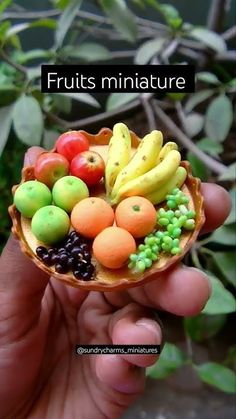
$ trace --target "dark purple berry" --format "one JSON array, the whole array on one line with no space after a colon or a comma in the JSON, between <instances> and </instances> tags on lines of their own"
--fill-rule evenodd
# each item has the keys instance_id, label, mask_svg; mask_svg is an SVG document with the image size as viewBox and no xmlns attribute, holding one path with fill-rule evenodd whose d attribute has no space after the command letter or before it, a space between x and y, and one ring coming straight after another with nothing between
<instances>
[{"instance_id":1,"label":"dark purple berry","mask_svg":"<svg viewBox=\"0 0 236 419\"><path fill-rule=\"evenodd\" d=\"M62 253L58 255L59 263L64 263L68 261L68 257L67 254L63 253Z\"/></svg>"},{"instance_id":2,"label":"dark purple berry","mask_svg":"<svg viewBox=\"0 0 236 419\"><path fill-rule=\"evenodd\" d=\"M69 234L69 238L73 239L73 238L77 236L77 235L76 231L71 231Z\"/></svg>"},{"instance_id":3,"label":"dark purple berry","mask_svg":"<svg viewBox=\"0 0 236 419\"><path fill-rule=\"evenodd\" d=\"M53 264L51 260L51 259L50 255L46 254L42 256L42 261L48 266L52 266Z\"/></svg>"},{"instance_id":4,"label":"dark purple berry","mask_svg":"<svg viewBox=\"0 0 236 419\"><path fill-rule=\"evenodd\" d=\"M83 256L85 260L90 261L91 261L91 255L89 251L84 251Z\"/></svg>"},{"instance_id":5,"label":"dark purple berry","mask_svg":"<svg viewBox=\"0 0 236 419\"><path fill-rule=\"evenodd\" d=\"M85 251L89 251L89 247L87 243L82 243L80 246L81 250Z\"/></svg>"},{"instance_id":6,"label":"dark purple berry","mask_svg":"<svg viewBox=\"0 0 236 419\"><path fill-rule=\"evenodd\" d=\"M48 251L48 256L49 254L51 258L53 254L54 255L56 253L56 249L54 248L49 248Z\"/></svg>"},{"instance_id":7,"label":"dark purple berry","mask_svg":"<svg viewBox=\"0 0 236 419\"><path fill-rule=\"evenodd\" d=\"M80 279L81 277L81 275L80 270L75 270L74 269L73 274L75 277L75 278Z\"/></svg>"},{"instance_id":8,"label":"dark purple berry","mask_svg":"<svg viewBox=\"0 0 236 419\"><path fill-rule=\"evenodd\" d=\"M36 253L38 257L42 258L42 256L46 255L48 251L46 247L42 246L38 246L36 249Z\"/></svg>"},{"instance_id":9,"label":"dark purple berry","mask_svg":"<svg viewBox=\"0 0 236 419\"><path fill-rule=\"evenodd\" d=\"M73 239L73 243L72 241L74 247L75 246L82 244L81 243L81 242L80 238L75 236Z\"/></svg>"},{"instance_id":10,"label":"dark purple berry","mask_svg":"<svg viewBox=\"0 0 236 419\"><path fill-rule=\"evenodd\" d=\"M55 266L55 271L59 273L67 273L68 271L68 267L64 265L60 264L62 263L57 263Z\"/></svg>"},{"instance_id":11,"label":"dark purple berry","mask_svg":"<svg viewBox=\"0 0 236 419\"><path fill-rule=\"evenodd\" d=\"M91 280L91 274L88 272L81 272L81 279L86 281L87 280Z\"/></svg>"},{"instance_id":12,"label":"dark purple berry","mask_svg":"<svg viewBox=\"0 0 236 419\"><path fill-rule=\"evenodd\" d=\"M72 256L68 257L68 259L67 263L69 268L74 268L75 265L76 267L76 262L74 258L75 257L70 257Z\"/></svg>"},{"instance_id":13,"label":"dark purple berry","mask_svg":"<svg viewBox=\"0 0 236 419\"><path fill-rule=\"evenodd\" d=\"M87 271L90 275L92 277L95 271L95 266L91 264L87 267Z\"/></svg>"},{"instance_id":14,"label":"dark purple berry","mask_svg":"<svg viewBox=\"0 0 236 419\"><path fill-rule=\"evenodd\" d=\"M82 257L80 255L82 254L81 249L79 246L75 246L71 251L71 256L73 256L78 258Z\"/></svg>"},{"instance_id":15,"label":"dark purple berry","mask_svg":"<svg viewBox=\"0 0 236 419\"><path fill-rule=\"evenodd\" d=\"M59 262L60 256L56 254L53 254L51 257L52 264L57 264L55 263Z\"/></svg>"},{"instance_id":16,"label":"dark purple berry","mask_svg":"<svg viewBox=\"0 0 236 419\"><path fill-rule=\"evenodd\" d=\"M65 248L64 247L60 247L59 249L58 247L58 254L65 252L66 252Z\"/></svg>"},{"instance_id":17,"label":"dark purple berry","mask_svg":"<svg viewBox=\"0 0 236 419\"><path fill-rule=\"evenodd\" d=\"M65 247L65 248L67 252L71 252L71 251L73 248L73 244L70 242L66 244Z\"/></svg>"}]
</instances>

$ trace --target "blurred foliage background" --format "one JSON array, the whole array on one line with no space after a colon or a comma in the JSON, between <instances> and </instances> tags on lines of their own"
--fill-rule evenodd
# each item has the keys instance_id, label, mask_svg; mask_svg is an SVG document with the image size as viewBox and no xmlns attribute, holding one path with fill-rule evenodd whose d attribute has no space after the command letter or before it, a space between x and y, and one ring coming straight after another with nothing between
<instances>
[{"instance_id":1,"label":"blurred foliage background","mask_svg":"<svg viewBox=\"0 0 236 419\"><path fill-rule=\"evenodd\" d=\"M211 297L200 316L184 319L182 327L186 342L186 350L181 349L173 343L166 343L159 362L147 371L150 376L159 379L167 377L184 365L190 365L202 381L228 393L235 392L236 345L229 345L220 359L199 364L195 360L192 346L195 342L206 345L220 334L234 321L236 276L235 261L236 223L236 198L235 175L236 137L235 108L236 80L235 76L236 60L236 1L217 0L192 2L182 0L165 3L154 0L100 0L96 1L68 0L35 1L31 4L27 1L0 0L0 241L1 250L10 232L11 224L6 210L11 201L11 188L20 178L23 155L28 146L37 145L50 149L59 133L69 129L84 128L95 133L101 126L112 126L117 120L125 120L140 137L153 128L162 129L166 138L174 138L179 145L183 154L191 163L195 175L206 181L218 182L228 189L233 201L232 211L225 224L213 233L201 238L193 247L185 262L206 272L211 280L213 292ZM99 94L92 96L86 93L60 94L42 94L40 90L40 67L41 63L60 64L76 64L91 63L95 65L103 62L111 64L194 64L196 68L196 92L187 94Z\"/></svg>"}]
</instances>

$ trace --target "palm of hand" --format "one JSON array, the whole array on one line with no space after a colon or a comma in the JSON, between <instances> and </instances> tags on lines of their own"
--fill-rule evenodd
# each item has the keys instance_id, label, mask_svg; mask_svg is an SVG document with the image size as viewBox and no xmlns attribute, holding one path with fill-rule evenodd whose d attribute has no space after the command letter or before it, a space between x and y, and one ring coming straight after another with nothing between
<instances>
[{"instance_id":1,"label":"palm of hand","mask_svg":"<svg viewBox=\"0 0 236 419\"><path fill-rule=\"evenodd\" d=\"M57 419L62 418L119 418L122 413L143 390L145 378L145 367L155 362L157 357L151 355L90 355L76 356L75 351L75 344L161 344L161 330L153 315L152 309L166 310L177 315L190 316L200 312L209 297L210 291L209 283L205 275L193 268L179 267L143 287L137 287L127 292L106 294L91 292L87 294L79 290L67 287L38 270L20 251L18 243L11 237L0 260L0 412L0 418L14 418L28 417ZM228 215L231 206L228 194L217 185L203 184L201 189L205 199L205 209L206 221L204 232L217 228ZM32 148L33 159L39 151Z\"/></svg>"}]
</instances>

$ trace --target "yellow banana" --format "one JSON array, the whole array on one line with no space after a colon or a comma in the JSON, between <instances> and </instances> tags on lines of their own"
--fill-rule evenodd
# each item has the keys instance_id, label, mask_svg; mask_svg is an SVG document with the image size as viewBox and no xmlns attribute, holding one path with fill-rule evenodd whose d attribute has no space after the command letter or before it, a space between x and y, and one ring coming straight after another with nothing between
<instances>
[{"instance_id":1,"label":"yellow banana","mask_svg":"<svg viewBox=\"0 0 236 419\"><path fill-rule=\"evenodd\" d=\"M112 198L118 193L120 188L129 181L136 178L141 175L152 169L156 165L156 161L162 146L163 141L163 137L161 131L154 130L143 138L138 147L136 152L131 159L127 165L121 170L116 179L111 195Z\"/></svg>"},{"instance_id":2,"label":"yellow banana","mask_svg":"<svg viewBox=\"0 0 236 419\"><path fill-rule=\"evenodd\" d=\"M107 195L109 195L114 185L116 178L118 174L127 164L129 162L131 150L131 138L130 133L128 128L125 124L121 123L116 123L113 128L113 135L109 143L108 153L108 157L105 170L105 183L106 191Z\"/></svg>"},{"instance_id":3,"label":"yellow banana","mask_svg":"<svg viewBox=\"0 0 236 419\"><path fill-rule=\"evenodd\" d=\"M170 193L175 187L180 188L183 184L187 176L187 172L185 168L180 166L181 167L178 167L175 173L168 182L158 189L145 197L155 205L165 200L166 195Z\"/></svg>"},{"instance_id":4,"label":"yellow banana","mask_svg":"<svg viewBox=\"0 0 236 419\"><path fill-rule=\"evenodd\" d=\"M176 143L174 142L167 142L163 147L160 152L157 159L156 164L158 164L162 162L163 160L171 150L178 150L178 147Z\"/></svg>"},{"instance_id":5,"label":"yellow banana","mask_svg":"<svg viewBox=\"0 0 236 419\"><path fill-rule=\"evenodd\" d=\"M137 195L145 196L151 193L157 189L161 187L173 176L177 169L180 163L181 159L180 153L176 150L171 150L162 162L158 165L149 171L142 175L128 182L120 188L118 193L112 200L112 204L115 204L125 197Z\"/></svg>"}]
</instances>

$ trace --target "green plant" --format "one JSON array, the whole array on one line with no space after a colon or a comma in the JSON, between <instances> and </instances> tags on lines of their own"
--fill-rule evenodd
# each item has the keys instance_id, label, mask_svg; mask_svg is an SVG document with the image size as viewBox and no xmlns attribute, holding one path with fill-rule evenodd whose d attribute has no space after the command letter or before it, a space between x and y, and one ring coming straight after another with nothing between
<instances>
[{"instance_id":1,"label":"green plant","mask_svg":"<svg viewBox=\"0 0 236 419\"><path fill-rule=\"evenodd\" d=\"M155 0L106 0L90 1L97 12L91 13L83 9L85 3L81 0L51 0L51 10L32 12L16 6L12 0L2 0L0 6L0 187L2 198L0 204L1 221L0 230L0 247L4 245L10 230L10 224L6 209L11 201L11 186L19 181L23 155L28 145L40 145L50 150L61 131L83 128L93 123L102 124L104 120L142 105L150 131L160 124L175 138L191 163L194 174L204 180L212 179L228 187L234 204L236 200L234 151L230 139L236 133L233 120L236 86L233 70L235 65L236 55L231 45L236 35L234 27L222 31L226 11L226 1L211 2L207 26L200 27L184 21L175 7ZM191 364L201 380L229 393L235 391L235 376L231 369L235 366L235 347L231 347L222 365L212 362L197 366L191 350L191 341L204 342L216 335L226 324L229 314L236 310L233 294L235 290L234 248L235 244L236 223L235 206L225 224L211 235L197 242L186 262L207 272L212 282L213 294L203 312L198 316L184 320L184 328L188 350L186 355L173 344L167 343L159 362L148 371L152 377L164 378L186 363ZM112 93L106 97L105 110L97 97L85 93L71 94L42 94L40 90L40 67L42 63L59 64L63 63L118 62L118 60L138 64L166 64L190 62L196 66L196 92L184 95L168 94L161 98L157 95L132 93L124 94ZM38 31L40 27L52 32L52 44L50 48L25 51L21 44L22 32ZM69 120L75 102L81 109L85 107L92 115L77 120ZM149 20L141 17L147 8L152 8L156 20ZM121 40L122 48L118 51L116 46ZM23 23L15 23L15 19L21 19ZM160 16L162 23L156 21Z\"/></svg>"}]
</instances>

